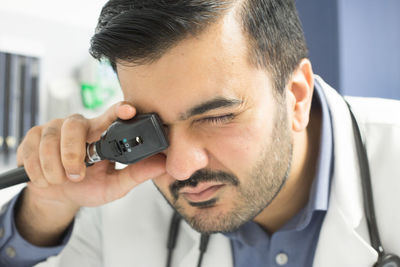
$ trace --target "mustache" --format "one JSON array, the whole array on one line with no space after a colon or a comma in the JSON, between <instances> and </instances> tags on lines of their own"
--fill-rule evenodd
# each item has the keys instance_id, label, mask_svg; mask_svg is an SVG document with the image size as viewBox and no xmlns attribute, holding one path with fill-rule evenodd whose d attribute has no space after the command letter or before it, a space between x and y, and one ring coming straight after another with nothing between
<instances>
[{"instance_id":1,"label":"mustache","mask_svg":"<svg viewBox=\"0 0 400 267\"><path fill-rule=\"evenodd\" d=\"M170 191L175 200L177 200L179 195L179 190L185 187L195 187L201 182L220 182L230 184L235 186L239 186L239 179L234 175L226 172L220 171L213 171L205 169L196 171L190 178L183 181L176 181L170 185Z\"/></svg>"}]
</instances>

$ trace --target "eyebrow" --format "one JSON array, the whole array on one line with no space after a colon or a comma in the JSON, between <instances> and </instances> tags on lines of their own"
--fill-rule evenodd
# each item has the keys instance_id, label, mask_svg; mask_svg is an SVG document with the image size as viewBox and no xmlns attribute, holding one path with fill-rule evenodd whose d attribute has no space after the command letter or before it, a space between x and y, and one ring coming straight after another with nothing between
<instances>
[{"instance_id":1,"label":"eyebrow","mask_svg":"<svg viewBox=\"0 0 400 267\"><path fill-rule=\"evenodd\" d=\"M203 114L209 111L217 109L222 108L230 107L239 105L243 103L243 101L235 99L229 99L221 97L216 97L216 98L206 101L195 106L190 109L186 112L179 115L179 120L186 120L193 116Z\"/></svg>"}]
</instances>

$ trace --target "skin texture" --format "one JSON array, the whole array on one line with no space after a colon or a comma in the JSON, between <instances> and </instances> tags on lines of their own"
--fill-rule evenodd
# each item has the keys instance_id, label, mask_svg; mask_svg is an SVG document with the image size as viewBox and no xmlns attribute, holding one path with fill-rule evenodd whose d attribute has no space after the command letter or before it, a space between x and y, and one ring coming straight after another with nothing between
<instances>
[{"instance_id":1,"label":"skin texture","mask_svg":"<svg viewBox=\"0 0 400 267\"><path fill-rule=\"evenodd\" d=\"M277 230L306 204L311 186L318 149L320 116L318 110L314 110L309 121L313 86L311 63L306 59L302 60L288 82L283 96L277 96L270 76L266 70L254 67L249 62L246 40L232 11L199 35L186 38L164 54L160 59L150 64L136 66L123 61L117 62L118 75L126 102L117 104L98 118L89 120L77 115L49 122L31 129L18 149L17 160L19 165L24 165L31 180L16 209L16 225L22 236L35 245L47 246L57 244L61 235L72 221L78 209L83 206L98 206L122 197L139 183L152 179L164 196L185 218L197 230L205 232L232 230L251 218L269 232ZM117 118L130 119L137 113L157 112L165 124L170 143L169 148L157 155L121 170L115 170L114 165L105 161L86 169L83 163L85 143L97 140L105 129ZM196 203L182 192L205 185L218 185L217 189L206 199ZM204 104L216 99L234 100L232 105L204 109ZM189 183L197 172L198 182ZM172 189L174 184L176 189L174 198Z\"/></svg>"},{"instance_id":2,"label":"skin texture","mask_svg":"<svg viewBox=\"0 0 400 267\"><path fill-rule=\"evenodd\" d=\"M166 174L152 180L170 204L179 211L188 222L198 231L205 232L232 231L245 222L254 218L259 223L269 232L275 231L305 205L312 180L316 149L309 144L307 128L313 84L311 66L307 60L303 60L289 83L284 97L277 96L272 85L271 79L265 69L257 69L249 64L246 41L232 12L199 36L188 38L166 53L160 60L148 65L134 66L122 61L117 64L119 76L126 100L134 104L140 112L157 112L167 126L171 146L163 153L166 157ZM204 173L195 179L223 186L203 204L193 203L182 194L174 196L170 188L174 184L192 179L199 171ZM183 120L181 114L215 98L233 99L241 104L215 109ZM222 178L208 177L205 171L229 173L240 185L235 185L231 182ZM212 118L228 115L233 113L233 118L225 119L221 122L207 121ZM282 188L281 195L272 201Z\"/></svg>"}]
</instances>

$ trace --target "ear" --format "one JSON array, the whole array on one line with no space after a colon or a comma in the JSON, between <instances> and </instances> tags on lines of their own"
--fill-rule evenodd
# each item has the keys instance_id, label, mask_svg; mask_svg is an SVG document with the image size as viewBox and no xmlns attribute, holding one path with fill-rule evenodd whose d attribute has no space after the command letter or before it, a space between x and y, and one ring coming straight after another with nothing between
<instances>
[{"instance_id":1,"label":"ear","mask_svg":"<svg viewBox=\"0 0 400 267\"><path fill-rule=\"evenodd\" d=\"M314 81L312 68L311 63L308 59L302 59L299 65L292 75L287 88L288 106L292 121L292 127L293 131L299 132L305 130L308 124L309 120L312 99L314 86Z\"/></svg>"}]
</instances>

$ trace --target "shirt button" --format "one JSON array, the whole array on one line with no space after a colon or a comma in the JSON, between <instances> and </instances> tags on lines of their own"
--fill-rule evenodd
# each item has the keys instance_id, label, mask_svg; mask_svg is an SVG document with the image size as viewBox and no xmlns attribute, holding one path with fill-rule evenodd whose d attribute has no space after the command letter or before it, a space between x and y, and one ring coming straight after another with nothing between
<instances>
[{"instance_id":1,"label":"shirt button","mask_svg":"<svg viewBox=\"0 0 400 267\"><path fill-rule=\"evenodd\" d=\"M275 260L278 265L282 266L287 264L288 260L288 255L285 253L279 253L278 255L277 253Z\"/></svg>"},{"instance_id":2,"label":"shirt button","mask_svg":"<svg viewBox=\"0 0 400 267\"><path fill-rule=\"evenodd\" d=\"M16 250L12 247L7 247L5 253L6 251L7 256L11 258L14 258L16 255Z\"/></svg>"},{"instance_id":3,"label":"shirt button","mask_svg":"<svg viewBox=\"0 0 400 267\"><path fill-rule=\"evenodd\" d=\"M2 226L0 229L0 237L1 239L4 235L4 229Z\"/></svg>"}]
</instances>

